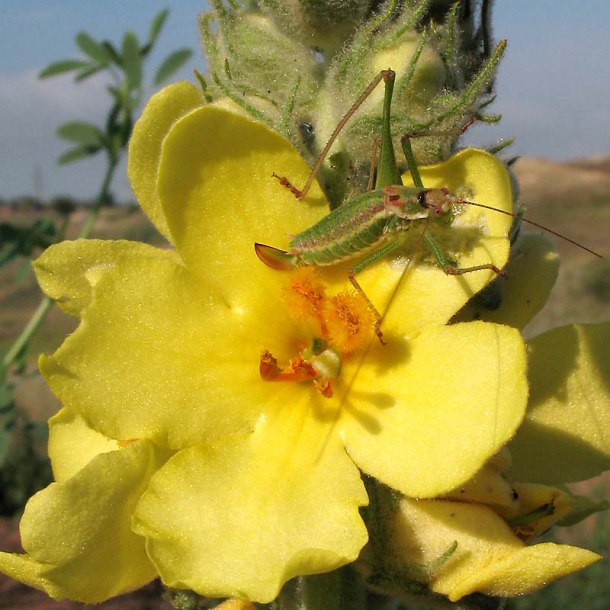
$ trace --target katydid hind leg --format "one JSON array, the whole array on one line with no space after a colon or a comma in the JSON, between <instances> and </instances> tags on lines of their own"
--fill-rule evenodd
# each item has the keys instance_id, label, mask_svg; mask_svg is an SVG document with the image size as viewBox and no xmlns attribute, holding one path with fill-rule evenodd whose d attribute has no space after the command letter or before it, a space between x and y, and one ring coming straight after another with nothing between
<instances>
[{"instance_id":1,"label":"katydid hind leg","mask_svg":"<svg viewBox=\"0 0 610 610\"><path fill-rule=\"evenodd\" d=\"M280 176L274 173L273 176L279 180L281 184L287 188L294 194L296 198L300 199L306 196L323 164L332 146L336 140L340 132L358 109L382 80L386 82L386 98L388 94L387 91L389 81L393 84L395 73L390 69L380 71L369 84L344 116L336 127L318 158L304 186L300 189L293 185L286 177ZM382 156L382 163L385 161Z\"/></svg>"},{"instance_id":2,"label":"katydid hind leg","mask_svg":"<svg viewBox=\"0 0 610 610\"><path fill-rule=\"evenodd\" d=\"M369 297L356 279L354 269L350 269L348 272L348 279L356 291L366 303L369 309L375 317L375 333L382 345L386 345L386 343L383 339L383 333L380 328L383 318Z\"/></svg>"},{"instance_id":3,"label":"katydid hind leg","mask_svg":"<svg viewBox=\"0 0 610 610\"><path fill-rule=\"evenodd\" d=\"M356 275L371 264L383 257L401 245L401 241L397 239L387 243L383 246L371 252L362 260L348 271L348 277L350 282L354 288L367 304L368 307L375 317L376 321L375 326L375 334L383 345L387 344L383 340L383 334L380 328L383 317L357 280Z\"/></svg>"}]
</instances>

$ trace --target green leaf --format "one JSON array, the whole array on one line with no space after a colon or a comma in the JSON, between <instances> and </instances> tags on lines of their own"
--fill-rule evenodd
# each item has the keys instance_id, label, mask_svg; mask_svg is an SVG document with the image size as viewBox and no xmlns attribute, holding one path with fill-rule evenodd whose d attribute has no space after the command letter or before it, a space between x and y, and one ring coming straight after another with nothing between
<instances>
[{"instance_id":1,"label":"green leaf","mask_svg":"<svg viewBox=\"0 0 610 610\"><path fill-rule=\"evenodd\" d=\"M610 507L610 506L606 500L596 500L583 496L574 496L574 504L571 511L564 517L554 524L563 527L568 527L580 522L591 515L598 512L607 511Z\"/></svg>"},{"instance_id":2,"label":"green leaf","mask_svg":"<svg viewBox=\"0 0 610 610\"><path fill-rule=\"evenodd\" d=\"M98 127L89 123L81 121L73 121L65 123L59 127L57 132L58 136L64 139L78 143L85 146L101 146L104 142L104 135Z\"/></svg>"},{"instance_id":3,"label":"green leaf","mask_svg":"<svg viewBox=\"0 0 610 610\"><path fill-rule=\"evenodd\" d=\"M74 148L61 155L58 159L58 164L63 165L94 155L102 148L100 147L88 147L83 146Z\"/></svg>"},{"instance_id":4,"label":"green leaf","mask_svg":"<svg viewBox=\"0 0 610 610\"><path fill-rule=\"evenodd\" d=\"M93 39L90 35L85 32L79 32L76 37L76 42L82 52L101 64L107 64L110 58L109 57L107 51L104 46Z\"/></svg>"},{"instance_id":5,"label":"green leaf","mask_svg":"<svg viewBox=\"0 0 610 610\"><path fill-rule=\"evenodd\" d=\"M38 76L41 79L57 75L84 67L90 65L89 63L83 60L62 60L51 64L41 71Z\"/></svg>"},{"instance_id":6,"label":"green leaf","mask_svg":"<svg viewBox=\"0 0 610 610\"><path fill-rule=\"evenodd\" d=\"M121 143L123 148L127 146L133 129L133 124L132 120L130 116L127 116L123 122L120 126L121 128L120 132L121 136Z\"/></svg>"},{"instance_id":7,"label":"green leaf","mask_svg":"<svg viewBox=\"0 0 610 610\"><path fill-rule=\"evenodd\" d=\"M90 76L104 69L104 66L97 64L89 64L76 74L75 79L76 82L80 82L84 80Z\"/></svg>"},{"instance_id":8,"label":"green leaf","mask_svg":"<svg viewBox=\"0 0 610 610\"><path fill-rule=\"evenodd\" d=\"M108 54L110 61L117 65L122 67L123 63L122 57L120 55L117 49L113 45L110 41L105 40L102 44L104 48Z\"/></svg>"},{"instance_id":9,"label":"green leaf","mask_svg":"<svg viewBox=\"0 0 610 610\"><path fill-rule=\"evenodd\" d=\"M116 129L116 125L120 117L121 109L122 107L120 103L114 103L112 107L108 113L106 121L106 134L111 134Z\"/></svg>"},{"instance_id":10,"label":"green leaf","mask_svg":"<svg viewBox=\"0 0 610 610\"><path fill-rule=\"evenodd\" d=\"M12 387L5 379L0 382L0 414L4 415L4 416L14 410L15 404L13 400L13 396Z\"/></svg>"},{"instance_id":11,"label":"green leaf","mask_svg":"<svg viewBox=\"0 0 610 610\"><path fill-rule=\"evenodd\" d=\"M138 38L134 32L129 31L123 36L122 52L124 64L124 70L127 76L129 87L135 89L140 87L142 79L142 63Z\"/></svg>"},{"instance_id":12,"label":"green leaf","mask_svg":"<svg viewBox=\"0 0 610 610\"><path fill-rule=\"evenodd\" d=\"M126 94L124 89L110 85L106 88L108 92L115 101L115 104L121 107L121 108L126 105Z\"/></svg>"},{"instance_id":13,"label":"green leaf","mask_svg":"<svg viewBox=\"0 0 610 610\"><path fill-rule=\"evenodd\" d=\"M192 50L184 48L173 52L166 58L157 70L154 80L154 84L158 85L165 81L185 64L189 60L192 55Z\"/></svg>"},{"instance_id":14,"label":"green leaf","mask_svg":"<svg viewBox=\"0 0 610 610\"><path fill-rule=\"evenodd\" d=\"M154 45L161 30L169 14L169 10L170 9L166 8L162 10L154 17L149 34L146 46L146 54L150 51Z\"/></svg>"}]
</instances>

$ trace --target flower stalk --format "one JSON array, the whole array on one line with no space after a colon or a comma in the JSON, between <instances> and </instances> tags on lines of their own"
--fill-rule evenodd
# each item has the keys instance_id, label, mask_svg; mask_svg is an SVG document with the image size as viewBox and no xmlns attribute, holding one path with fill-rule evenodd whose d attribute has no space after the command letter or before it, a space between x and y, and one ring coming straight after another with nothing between
<instances>
[{"instance_id":1,"label":"flower stalk","mask_svg":"<svg viewBox=\"0 0 610 610\"><path fill-rule=\"evenodd\" d=\"M29 344L33 336L38 332L54 302L52 298L44 295L37 308L24 328L3 357L1 370L3 376L18 358L21 353ZM88 213L84 224L78 235L79 238L88 238L92 231L96 220L102 207L110 200L110 187L119 159L110 159L98 194L93 205Z\"/></svg>"}]
</instances>

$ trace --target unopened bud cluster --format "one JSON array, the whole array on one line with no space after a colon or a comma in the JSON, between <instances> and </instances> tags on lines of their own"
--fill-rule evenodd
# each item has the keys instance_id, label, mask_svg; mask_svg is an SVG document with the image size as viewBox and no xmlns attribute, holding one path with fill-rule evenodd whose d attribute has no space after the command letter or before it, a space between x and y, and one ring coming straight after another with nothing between
<instances>
[{"instance_id":1,"label":"unopened bud cluster","mask_svg":"<svg viewBox=\"0 0 610 610\"><path fill-rule=\"evenodd\" d=\"M212 82L206 84L208 99L233 105L290 139L307 161L313 163L341 118L380 70L391 68L397 73L392 114L392 131L396 138L411 132L434 134L414 139L417 163L426 164L444 160L451 154L462 126L474 115L481 117L481 110L489 101L494 72L504 46L492 48L485 10L477 11L478 3L474 0L453 3L444 1L304 0L261 0L257 2L224 4L221 0L211 2L212 12L202 16L201 23ZM321 175L323 185L332 205L337 205L345 195L350 180L367 178L375 138L380 132L383 91L381 85L367 100L342 133Z\"/></svg>"}]
</instances>

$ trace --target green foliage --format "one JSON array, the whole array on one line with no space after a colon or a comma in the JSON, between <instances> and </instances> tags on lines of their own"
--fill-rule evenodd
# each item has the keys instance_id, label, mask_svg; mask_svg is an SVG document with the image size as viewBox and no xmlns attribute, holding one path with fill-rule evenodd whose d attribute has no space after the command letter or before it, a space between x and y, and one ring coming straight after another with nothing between
<instances>
[{"instance_id":1,"label":"green foliage","mask_svg":"<svg viewBox=\"0 0 610 610\"><path fill-rule=\"evenodd\" d=\"M69 196L63 195L55 197L50 202L53 209L61 215L64 216L69 217L71 213L75 211L78 205L75 199Z\"/></svg>"},{"instance_id":2,"label":"green foliage","mask_svg":"<svg viewBox=\"0 0 610 610\"><path fill-rule=\"evenodd\" d=\"M593 295L599 302L606 303L610 302L610 263L607 259L602 261L595 261L590 263L585 267L583 281L585 290Z\"/></svg>"},{"instance_id":3,"label":"green foliage","mask_svg":"<svg viewBox=\"0 0 610 610\"><path fill-rule=\"evenodd\" d=\"M0 267L6 264L13 259L19 256L24 256L29 257L34 253L36 249L44 249L57 241L56 229L52 221L46 218L42 218L36 220L31 226L25 227L16 226L10 223L0 223Z\"/></svg>"},{"instance_id":4,"label":"green foliage","mask_svg":"<svg viewBox=\"0 0 610 610\"><path fill-rule=\"evenodd\" d=\"M46 444L48 434L46 424L39 422L31 422L22 415L17 413L11 397L12 393L4 385L0 390L0 516L13 516L21 511L29 497L52 482L51 468L43 450Z\"/></svg>"},{"instance_id":5,"label":"green foliage","mask_svg":"<svg viewBox=\"0 0 610 610\"><path fill-rule=\"evenodd\" d=\"M158 68L153 81L156 86L164 82L173 74L184 65L191 55L191 51L188 49L182 49L173 52L168 56L165 59L162 64Z\"/></svg>"},{"instance_id":6,"label":"green foliage","mask_svg":"<svg viewBox=\"0 0 610 610\"><path fill-rule=\"evenodd\" d=\"M15 412L12 390L7 383L3 383L0 387L0 468L4 465L9 454L9 448L13 424L14 426Z\"/></svg>"},{"instance_id":7,"label":"green foliage","mask_svg":"<svg viewBox=\"0 0 610 610\"><path fill-rule=\"evenodd\" d=\"M120 50L108 40L97 41L86 32L79 32L76 37L76 44L85 57L54 62L41 71L39 78L47 78L74 71L75 82L81 82L98 73L107 72L114 84L107 87L112 103L103 128L81 121L71 121L58 128L58 136L75 145L59 157L59 164L66 164L83 159L104 151L113 163L128 144L134 121L134 116L144 97L144 63L153 49L170 11L166 9L155 15L146 42L142 45L134 32L128 31L123 35ZM189 49L182 48L167 55L156 72L152 83L156 86L166 81L187 62L193 52Z\"/></svg>"}]
</instances>

